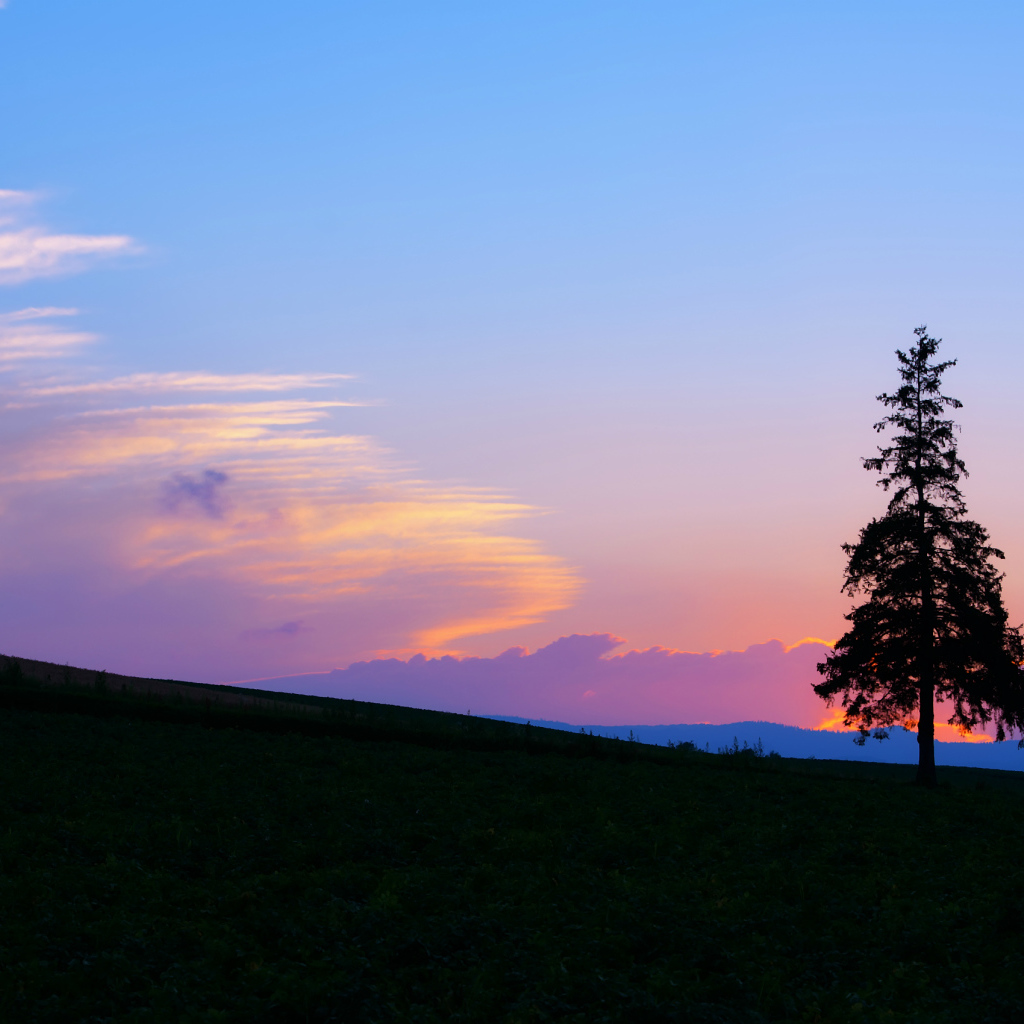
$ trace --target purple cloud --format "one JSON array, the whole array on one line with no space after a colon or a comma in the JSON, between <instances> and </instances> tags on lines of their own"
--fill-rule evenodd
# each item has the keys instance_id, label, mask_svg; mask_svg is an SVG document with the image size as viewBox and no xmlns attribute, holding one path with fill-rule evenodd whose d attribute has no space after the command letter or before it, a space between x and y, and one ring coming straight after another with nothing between
<instances>
[{"instance_id":1,"label":"purple cloud","mask_svg":"<svg viewBox=\"0 0 1024 1024\"><path fill-rule=\"evenodd\" d=\"M264 639L286 637L291 637L307 631L300 619L286 622L276 627L251 629L243 631L242 637L249 639Z\"/></svg>"},{"instance_id":2,"label":"purple cloud","mask_svg":"<svg viewBox=\"0 0 1024 1024\"><path fill-rule=\"evenodd\" d=\"M610 634L564 636L531 654L523 647L512 648L493 658L427 658L421 654L402 660L393 658L359 662L340 670L260 681L260 687L443 710L551 719L580 724L730 722L740 720L765 720L807 727L819 726L829 712L810 687L819 678L814 667L830 650L824 642L811 640L786 648L778 639L752 646L741 652L687 653L658 647L611 655L624 642Z\"/></svg>"},{"instance_id":3,"label":"purple cloud","mask_svg":"<svg viewBox=\"0 0 1024 1024\"><path fill-rule=\"evenodd\" d=\"M183 473L175 473L170 480L163 483L161 503L166 510L176 512L183 505L193 504L199 507L207 516L218 519L223 517L224 511L222 496L220 490L229 478L225 473L207 468L199 478Z\"/></svg>"}]
</instances>

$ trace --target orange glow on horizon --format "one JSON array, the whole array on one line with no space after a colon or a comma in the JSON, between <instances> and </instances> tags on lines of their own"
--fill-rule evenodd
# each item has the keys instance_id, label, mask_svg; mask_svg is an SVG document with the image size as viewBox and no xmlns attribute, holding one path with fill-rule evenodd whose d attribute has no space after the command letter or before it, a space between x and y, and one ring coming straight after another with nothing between
<instances>
[{"instance_id":1,"label":"orange glow on horizon","mask_svg":"<svg viewBox=\"0 0 1024 1024\"><path fill-rule=\"evenodd\" d=\"M992 743L994 738L984 733L965 731L954 725L936 722L935 727L935 739L942 742ZM837 707L830 710L827 716L814 728L819 731L842 732L851 732L856 731L844 723L845 712L843 708ZM910 727L916 723L907 722L903 727Z\"/></svg>"},{"instance_id":2,"label":"orange glow on horizon","mask_svg":"<svg viewBox=\"0 0 1024 1024\"><path fill-rule=\"evenodd\" d=\"M986 734L966 731L957 726L946 723L935 723L935 739L945 742L988 743L994 742L994 738Z\"/></svg>"},{"instance_id":3,"label":"orange glow on horizon","mask_svg":"<svg viewBox=\"0 0 1024 1024\"><path fill-rule=\"evenodd\" d=\"M841 707L836 707L831 709L818 725L814 726L815 731L845 732L852 731L850 727L845 724L845 710Z\"/></svg>"}]
</instances>

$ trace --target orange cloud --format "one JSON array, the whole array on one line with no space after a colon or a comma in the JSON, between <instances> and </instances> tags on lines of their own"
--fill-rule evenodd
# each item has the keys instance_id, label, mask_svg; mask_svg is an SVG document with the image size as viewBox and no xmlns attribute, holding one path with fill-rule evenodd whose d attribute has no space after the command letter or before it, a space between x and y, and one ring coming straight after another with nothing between
<instances>
[{"instance_id":1,"label":"orange cloud","mask_svg":"<svg viewBox=\"0 0 1024 1024\"><path fill-rule=\"evenodd\" d=\"M784 648L787 653L803 645L812 644L824 645L833 649L837 640L827 640L817 637L807 636Z\"/></svg>"},{"instance_id":2,"label":"orange cloud","mask_svg":"<svg viewBox=\"0 0 1024 1024\"><path fill-rule=\"evenodd\" d=\"M86 603L93 586L85 578L100 571L106 590L145 592L152 604L147 632L177 630L180 645L194 646L190 675L208 678L329 667L380 651L453 651L459 640L536 622L571 603L580 585L575 571L533 541L509 533L509 525L538 510L484 489L439 485L416 479L371 438L338 432L331 418L348 403L331 397L246 398L243 391L283 391L295 385L322 386L337 378L327 375L305 376L174 374L56 388L26 381L19 390L42 400L26 412L13 402L6 416L27 418L19 439L5 448L0 471L7 508L0 546L0 566L36 566ZM207 595L221 595L193 637L184 622L190 611L174 605L191 593ZM187 400L146 405L136 399L160 388ZM221 401L188 401L191 384L198 393L218 390L231 397ZM94 407L123 393L137 401L126 407ZM168 673L165 664L139 665L137 659L119 666ZM50 648L27 653L58 655Z\"/></svg>"}]
</instances>

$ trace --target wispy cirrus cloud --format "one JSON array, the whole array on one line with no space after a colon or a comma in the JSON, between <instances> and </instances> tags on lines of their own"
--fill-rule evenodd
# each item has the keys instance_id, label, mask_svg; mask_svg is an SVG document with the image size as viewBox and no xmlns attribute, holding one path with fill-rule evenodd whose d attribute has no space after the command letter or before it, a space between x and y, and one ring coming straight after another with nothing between
<instances>
[{"instance_id":1,"label":"wispy cirrus cloud","mask_svg":"<svg viewBox=\"0 0 1024 1024\"><path fill-rule=\"evenodd\" d=\"M517 533L513 524L539 510L485 489L419 480L372 437L342 431L336 417L345 407L366 404L337 395L347 374L167 372L89 378L61 361L96 339L57 323L76 311L48 306L0 315L0 371L6 369L0 435L0 649L57 661L103 664L135 673L213 680L328 667L385 651L455 651L460 640L532 623L571 603L580 583L573 569ZM137 249L128 236L54 234L29 220L36 196L0 190L0 285L82 269L97 259ZM38 360L57 362L57 371L41 377Z\"/></svg>"},{"instance_id":2,"label":"wispy cirrus cloud","mask_svg":"<svg viewBox=\"0 0 1024 1024\"><path fill-rule=\"evenodd\" d=\"M2 426L9 438L0 455L0 584L0 650L12 647L57 660L97 661L132 671L219 680L327 667L385 651L457 651L460 639L533 623L571 603L580 584L575 571L536 542L515 534L514 523L538 510L488 490L419 480L373 438L340 431L335 418L349 402L333 395L314 397L288 390L328 385L330 375L222 375L181 373L68 383L59 389L28 380L15 381ZM35 400L18 403L19 391Z\"/></svg>"},{"instance_id":3,"label":"wispy cirrus cloud","mask_svg":"<svg viewBox=\"0 0 1024 1024\"><path fill-rule=\"evenodd\" d=\"M58 327L49 322L52 318L74 316L78 311L74 309L51 307L32 307L8 313L0 313L0 368L9 368L13 365L41 359L52 359L65 356L96 340L96 336L90 333Z\"/></svg>"},{"instance_id":4,"label":"wispy cirrus cloud","mask_svg":"<svg viewBox=\"0 0 1024 1024\"><path fill-rule=\"evenodd\" d=\"M0 189L0 225L4 224L11 215L10 211L15 210L20 207L25 208L37 200L35 194L22 190Z\"/></svg>"},{"instance_id":5,"label":"wispy cirrus cloud","mask_svg":"<svg viewBox=\"0 0 1024 1024\"><path fill-rule=\"evenodd\" d=\"M139 251L139 245L127 235L88 235L55 233L41 225L28 222L30 213L37 198L33 193L13 190L0 190L0 284L14 285L36 278L77 272L90 266L95 260Z\"/></svg>"},{"instance_id":6,"label":"wispy cirrus cloud","mask_svg":"<svg viewBox=\"0 0 1024 1024\"><path fill-rule=\"evenodd\" d=\"M229 374L166 372L162 373L139 373L111 379L72 383L48 381L27 385L23 389L25 394L42 397L65 397L110 394L117 392L144 394L151 393L189 392L198 393L267 392L285 392L327 387L352 379L352 375L332 373L290 374L255 373ZM335 404L358 405L366 404L359 401Z\"/></svg>"}]
</instances>

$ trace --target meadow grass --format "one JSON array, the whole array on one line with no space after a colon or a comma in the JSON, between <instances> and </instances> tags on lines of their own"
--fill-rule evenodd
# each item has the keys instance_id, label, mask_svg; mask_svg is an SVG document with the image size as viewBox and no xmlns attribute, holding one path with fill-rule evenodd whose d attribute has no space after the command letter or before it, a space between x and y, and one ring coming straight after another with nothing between
<instances>
[{"instance_id":1,"label":"meadow grass","mask_svg":"<svg viewBox=\"0 0 1024 1024\"><path fill-rule=\"evenodd\" d=\"M486 749L251 730L7 709L0 717L0 1017L12 1021L670 1021L1019 1021L1024 1018L1024 875L1019 864L1024 814L1020 788L997 789L1002 772L956 776L977 782L925 791L909 784L914 769L857 765L861 777L838 777L842 767L745 756L571 757L553 750Z\"/></svg>"}]
</instances>

